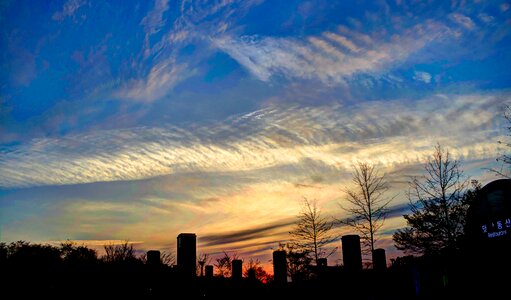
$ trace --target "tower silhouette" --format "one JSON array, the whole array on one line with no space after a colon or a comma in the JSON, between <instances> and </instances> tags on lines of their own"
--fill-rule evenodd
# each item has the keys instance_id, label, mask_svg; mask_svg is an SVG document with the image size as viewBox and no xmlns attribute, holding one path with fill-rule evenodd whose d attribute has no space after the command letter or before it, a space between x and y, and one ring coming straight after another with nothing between
<instances>
[{"instance_id":1,"label":"tower silhouette","mask_svg":"<svg viewBox=\"0 0 511 300\"><path fill-rule=\"evenodd\" d=\"M214 271L213 265L206 265L205 268L205 274L206 278L213 278L213 269Z\"/></svg>"},{"instance_id":2,"label":"tower silhouette","mask_svg":"<svg viewBox=\"0 0 511 300\"><path fill-rule=\"evenodd\" d=\"M350 272L361 271L362 269L362 261L360 241L360 237L357 235L346 235L341 237L342 246L342 250L344 265L345 270Z\"/></svg>"},{"instance_id":3,"label":"tower silhouette","mask_svg":"<svg viewBox=\"0 0 511 300\"><path fill-rule=\"evenodd\" d=\"M177 266L179 271L183 276L190 277L196 277L196 235L193 233L180 233L177 238Z\"/></svg>"},{"instance_id":4,"label":"tower silhouette","mask_svg":"<svg viewBox=\"0 0 511 300\"><path fill-rule=\"evenodd\" d=\"M276 285L285 285L287 282L287 261L286 252L283 250L277 250L273 252L273 257L274 277L274 281Z\"/></svg>"},{"instance_id":5,"label":"tower silhouette","mask_svg":"<svg viewBox=\"0 0 511 300\"><path fill-rule=\"evenodd\" d=\"M373 269L376 270L385 270L387 266L386 263L386 259L385 250L381 248L377 248L379 249L375 249L372 254L373 265Z\"/></svg>"},{"instance_id":6,"label":"tower silhouette","mask_svg":"<svg viewBox=\"0 0 511 300\"><path fill-rule=\"evenodd\" d=\"M236 259L237 260L232 260L232 279L235 280L241 280L242 278L242 260Z\"/></svg>"},{"instance_id":7,"label":"tower silhouette","mask_svg":"<svg viewBox=\"0 0 511 300\"><path fill-rule=\"evenodd\" d=\"M148 251L147 252L147 265L155 266L160 264L161 262L161 256L160 251L156 250L150 250Z\"/></svg>"}]
</instances>

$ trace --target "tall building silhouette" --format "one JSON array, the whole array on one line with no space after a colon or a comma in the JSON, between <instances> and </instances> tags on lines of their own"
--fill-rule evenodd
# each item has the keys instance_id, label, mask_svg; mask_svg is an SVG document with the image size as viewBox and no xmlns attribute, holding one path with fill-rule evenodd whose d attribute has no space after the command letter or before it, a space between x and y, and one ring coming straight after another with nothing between
<instances>
[{"instance_id":1,"label":"tall building silhouette","mask_svg":"<svg viewBox=\"0 0 511 300\"><path fill-rule=\"evenodd\" d=\"M233 280L241 280L242 278L242 260L236 259L237 260L232 260L232 275L231 275Z\"/></svg>"},{"instance_id":2,"label":"tall building silhouette","mask_svg":"<svg viewBox=\"0 0 511 300\"><path fill-rule=\"evenodd\" d=\"M360 241L360 237L357 235L346 235L341 237L342 246L342 250L344 265L345 270L350 272L361 271L362 269L362 261Z\"/></svg>"},{"instance_id":3,"label":"tall building silhouette","mask_svg":"<svg viewBox=\"0 0 511 300\"><path fill-rule=\"evenodd\" d=\"M148 251L147 252L147 265L155 266L160 264L161 262L161 256L160 251L154 250L150 250Z\"/></svg>"},{"instance_id":4,"label":"tall building silhouette","mask_svg":"<svg viewBox=\"0 0 511 300\"><path fill-rule=\"evenodd\" d=\"M273 260L274 276L274 280L275 284L280 285L285 285L287 282L287 261L286 252L283 250L278 250L273 252Z\"/></svg>"},{"instance_id":5,"label":"tall building silhouette","mask_svg":"<svg viewBox=\"0 0 511 300\"><path fill-rule=\"evenodd\" d=\"M381 248L377 248L379 249L375 249L372 254L373 265L373 269L376 270L384 270L387 268L386 261L386 257L385 250Z\"/></svg>"},{"instance_id":6,"label":"tall building silhouette","mask_svg":"<svg viewBox=\"0 0 511 300\"><path fill-rule=\"evenodd\" d=\"M188 277L192 277L196 276L196 235L192 233L180 233L177 238L177 265L179 272L183 275Z\"/></svg>"}]
</instances>

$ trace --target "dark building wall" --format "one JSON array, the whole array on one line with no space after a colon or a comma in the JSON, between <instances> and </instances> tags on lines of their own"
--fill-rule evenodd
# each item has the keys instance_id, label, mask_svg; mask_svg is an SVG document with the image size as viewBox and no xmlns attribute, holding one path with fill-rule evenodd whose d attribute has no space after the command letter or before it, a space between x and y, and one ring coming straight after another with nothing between
<instances>
[{"instance_id":1,"label":"dark building wall","mask_svg":"<svg viewBox=\"0 0 511 300\"><path fill-rule=\"evenodd\" d=\"M354 272L355 271L362 271L362 261L360 241L360 237L357 235L346 235L341 237L342 247L343 258L344 264L344 268L348 271Z\"/></svg>"},{"instance_id":2,"label":"dark building wall","mask_svg":"<svg viewBox=\"0 0 511 300\"><path fill-rule=\"evenodd\" d=\"M286 252L282 250L278 250L273 252L273 260L274 274L274 278L275 284L282 285L287 283L287 261Z\"/></svg>"},{"instance_id":3,"label":"dark building wall","mask_svg":"<svg viewBox=\"0 0 511 300\"><path fill-rule=\"evenodd\" d=\"M232 263L232 278L236 280L241 280L242 276L242 260L233 260Z\"/></svg>"},{"instance_id":4,"label":"dark building wall","mask_svg":"<svg viewBox=\"0 0 511 300\"><path fill-rule=\"evenodd\" d=\"M387 267L386 261L386 257L385 250L380 248L376 249L372 252L373 268L375 270L385 270Z\"/></svg>"},{"instance_id":5,"label":"dark building wall","mask_svg":"<svg viewBox=\"0 0 511 300\"><path fill-rule=\"evenodd\" d=\"M196 235L192 233L180 233L177 238L177 265L179 272L183 275L188 277L192 277L196 276Z\"/></svg>"}]
</instances>

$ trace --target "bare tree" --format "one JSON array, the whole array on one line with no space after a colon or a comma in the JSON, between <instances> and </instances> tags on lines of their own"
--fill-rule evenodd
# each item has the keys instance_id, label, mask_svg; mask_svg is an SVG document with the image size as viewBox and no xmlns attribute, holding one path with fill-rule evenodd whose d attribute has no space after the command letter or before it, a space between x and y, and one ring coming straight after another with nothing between
<instances>
[{"instance_id":1,"label":"bare tree","mask_svg":"<svg viewBox=\"0 0 511 300\"><path fill-rule=\"evenodd\" d=\"M417 253L429 253L447 249L453 249L457 247L458 239L463 233L464 222L468 205L464 200L464 196L468 180L463 179L463 173L459 168L459 161L451 159L449 152L437 145L433 154L424 167L426 174L418 177L413 177L409 183L410 188L408 195L412 214L404 216L409 227L395 231L393 239L397 248L406 252Z\"/></svg>"},{"instance_id":2,"label":"bare tree","mask_svg":"<svg viewBox=\"0 0 511 300\"><path fill-rule=\"evenodd\" d=\"M329 252L325 251L324 247L335 239L331 232L333 222L327 218L322 216L320 210L318 209L316 200L310 201L304 197L303 208L298 216L298 220L293 231L289 232L292 237L292 243L295 248L306 253L313 258L316 264L319 258L328 257L337 250L335 248Z\"/></svg>"},{"instance_id":3,"label":"bare tree","mask_svg":"<svg viewBox=\"0 0 511 300\"><path fill-rule=\"evenodd\" d=\"M114 244L106 245L104 246L105 254L102 258L105 262L113 263L114 262L124 262L138 259L137 258L133 246L134 245L129 243L129 241L125 241L121 244L115 245Z\"/></svg>"},{"instance_id":4,"label":"bare tree","mask_svg":"<svg viewBox=\"0 0 511 300\"><path fill-rule=\"evenodd\" d=\"M172 266L176 264L176 257L174 253L170 251L163 251L161 254L161 263L164 265L168 266Z\"/></svg>"},{"instance_id":5,"label":"bare tree","mask_svg":"<svg viewBox=\"0 0 511 300\"><path fill-rule=\"evenodd\" d=\"M197 259L198 263L199 270L200 274L199 274L202 278L204 275L204 266L208 264L211 260L211 258L209 254L205 253L200 253Z\"/></svg>"},{"instance_id":6,"label":"bare tree","mask_svg":"<svg viewBox=\"0 0 511 300\"><path fill-rule=\"evenodd\" d=\"M501 163L501 167L499 169L493 168L489 170L499 176L511 179L511 154L503 154L496 160ZM508 136L511 136L511 106L506 104L505 108L504 117L507 121L507 130L509 131ZM498 143L507 147L511 149L511 141L505 142L500 140Z\"/></svg>"},{"instance_id":7,"label":"bare tree","mask_svg":"<svg viewBox=\"0 0 511 300\"><path fill-rule=\"evenodd\" d=\"M377 233L383 225L388 211L387 207L393 198L386 197L385 194L389 187L384 174L381 176L375 166L364 162L360 162L353 166L352 180L353 186L344 188L344 191L347 195L345 199L349 203L349 207L341 206L350 216L345 219L337 220L342 224L352 227L356 232L360 234L364 250L364 253L372 253L377 238Z\"/></svg>"}]
</instances>

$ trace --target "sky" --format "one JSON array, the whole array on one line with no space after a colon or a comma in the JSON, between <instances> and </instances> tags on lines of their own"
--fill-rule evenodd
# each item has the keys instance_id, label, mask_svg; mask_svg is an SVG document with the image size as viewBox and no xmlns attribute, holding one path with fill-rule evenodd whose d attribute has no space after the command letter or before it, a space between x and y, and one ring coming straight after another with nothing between
<instances>
[{"instance_id":1,"label":"sky","mask_svg":"<svg viewBox=\"0 0 511 300\"><path fill-rule=\"evenodd\" d=\"M198 234L198 253L236 252L243 258L256 258L266 265L280 242L286 242L304 198L317 200L324 216L341 219L347 216L339 207L345 202L344 188L349 187L353 164L363 161L375 164L390 183L391 213L382 230L377 247L384 247L391 256L399 255L391 240L392 233L405 225L407 179L422 172L423 166L437 143L448 149L453 157L460 160L466 178L478 179L484 184L496 178L486 170L497 166L495 159L506 151L497 142L506 138L503 106L511 103L511 4L506 1L408 1L404 0L306 1L225 0L221 1L102 1L80 0L56 1L0 1L0 241L58 242L68 239L95 246L125 240L133 242L138 249L174 250L178 233L191 232ZM342 263L339 249L329 260L329 264ZM351 233L350 229L336 226L336 235Z\"/></svg>"}]
</instances>

